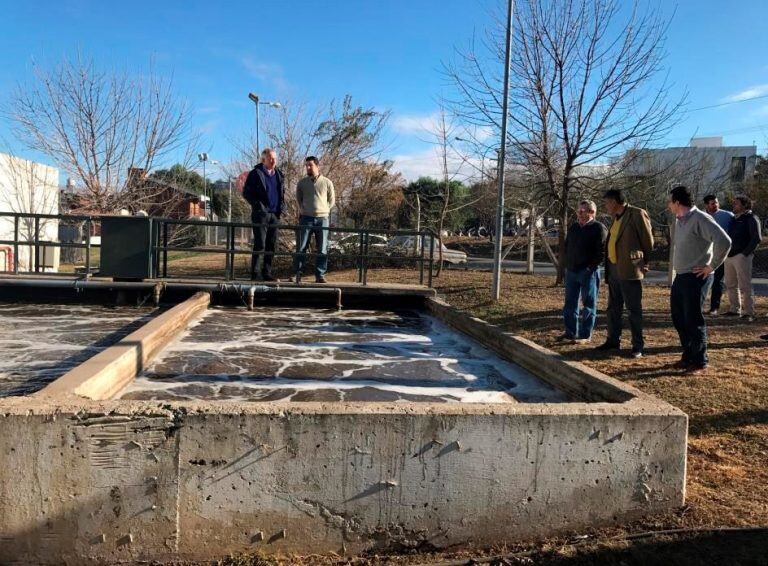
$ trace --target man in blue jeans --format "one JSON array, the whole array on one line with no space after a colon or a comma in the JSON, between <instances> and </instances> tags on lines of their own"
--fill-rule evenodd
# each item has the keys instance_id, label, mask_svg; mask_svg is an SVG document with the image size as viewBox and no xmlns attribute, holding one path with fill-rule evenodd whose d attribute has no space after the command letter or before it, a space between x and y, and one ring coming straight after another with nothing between
<instances>
[{"instance_id":1,"label":"man in blue jeans","mask_svg":"<svg viewBox=\"0 0 768 566\"><path fill-rule=\"evenodd\" d=\"M565 332L559 339L577 342L589 342L596 322L598 289L600 280L599 267L603 260L607 230L603 225L595 220L596 206L593 201L582 200L577 209L577 221L569 229L565 242L565 305L563 311ZM583 307L579 310L579 299Z\"/></svg>"},{"instance_id":2,"label":"man in blue jeans","mask_svg":"<svg viewBox=\"0 0 768 566\"><path fill-rule=\"evenodd\" d=\"M684 185L672 188L668 201L668 209L675 217L673 268L676 274L671 288L670 301L672 321L679 335L682 348L682 358L672 366L690 375L697 375L706 372L708 363L706 323L703 314L704 301L713 279L713 271L723 263L731 247L731 239L712 217L694 206L690 192Z\"/></svg>"},{"instance_id":3,"label":"man in blue jeans","mask_svg":"<svg viewBox=\"0 0 768 566\"><path fill-rule=\"evenodd\" d=\"M326 177L320 174L320 167L319 160L314 156L310 156L305 159L306 176L297 183L296 195L299 211L299 225L303 227L297 235L297 254L294 265L294 271L296 275L296 282L300 283L303 266L306 262L306 251L310 241L310 236L314 234L317 253L315 264L316 283L326 283L325 274L327 270L327 253L329 218L330 212L335 204L335 191L333 183Z\"/></svg>"}]
</instances>

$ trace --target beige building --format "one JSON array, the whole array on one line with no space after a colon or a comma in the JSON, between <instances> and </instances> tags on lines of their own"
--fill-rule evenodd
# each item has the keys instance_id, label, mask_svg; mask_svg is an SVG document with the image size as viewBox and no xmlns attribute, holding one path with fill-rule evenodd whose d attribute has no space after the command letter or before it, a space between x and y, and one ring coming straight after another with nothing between
<instances>
[{"instance_id":1,"label":"beige building","mask_svg":"<svg viewBox=\"0 0 768 566\"><path fill-rule=\"evenodd\" d=\"M59 169L39 163L0 153L0 241L14 240L15 226L14 218L3 215L6 213L59 214ZM11 243L0 243L0 271L12 271L17 263L19 271L34 271L35 259L34 245L19 245L17 258ZM38 258L40 271L54 272L59 270L59 247L42 246ZM40 219L39 224L39 240L58 241L58 221L51 219ZM35 232L35 220L30 218L20 218L18 224L19 240L34 240Z\"/></svg>"}]
</instances>

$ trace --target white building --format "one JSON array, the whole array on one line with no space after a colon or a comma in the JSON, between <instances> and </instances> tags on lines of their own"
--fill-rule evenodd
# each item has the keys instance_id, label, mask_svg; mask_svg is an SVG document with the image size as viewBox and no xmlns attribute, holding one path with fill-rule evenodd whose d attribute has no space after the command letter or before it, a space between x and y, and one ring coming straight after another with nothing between
<instances>
[{"instance_id":1,"label":"white building","mask_svg":"<svg viewBox=\"0 0 768 566\"><path fill-rule=\"evenodd\" d=\"M698 199L710 193L723 197L728 193L734 194L743 190L746 182L754 176L757 157L757 146L724 146L722 137L691 138L689 146L642 150L632 157L628 169L629 173L637 177L654 177L663 184L683 184L689 187Z\"/></svg>"},{"instance_id":2,"label":"white building","mask_svg":"<svg viewBox=\"0 0 768 566\"><path fill-rule=\"evenodd\" d=\"M14 239L15 225L12 217L2 215L6 213L59 214L59 206L58 169L39 163L0 153L0 240L9 241ZM16 262L20 271L34 271L35 259L34 246L22 245L18 247L18 257L14 257L14 245L0 242L0 271L12 271ZM59 247L41 246L38 258L40 271L59 271ZM58 241L58 221L50 219L40 219L38 226L40 240L51 241ZM35 220L30 218L21 218L18 224L19 240L35 240Z\"/></svg>"}]
</instances>

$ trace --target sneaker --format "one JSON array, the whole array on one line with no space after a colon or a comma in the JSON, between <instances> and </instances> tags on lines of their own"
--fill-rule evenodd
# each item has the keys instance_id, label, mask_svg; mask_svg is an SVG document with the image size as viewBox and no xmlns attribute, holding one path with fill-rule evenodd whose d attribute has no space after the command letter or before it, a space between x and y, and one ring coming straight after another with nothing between
<instances>
[{"instance_id":1,"label":"sneaker","mask_svg":"<svg viewBox=\"0 0 768 566\"><path fill-rule=\"evenodd\" d=\"M575 344L586 344L591 343L592 338L590 337L578 337L572 341Z\"/></svg>"},{"instance_id":2,"label":"sneaker","mask_svg":"<svg viewBox=\"0 0 768 566\"><path fill-rule=\"evenodd\" d=\"M632 349L630 356L631 358L636 359L640 358L644 355L643 354L642 350L636 349Z\"/></svg>"},{"instance_id":3,"label":"sneaker","mask_svg":"<svg viewBox=\"0 0 768 566\"><path fill-rule=\"evenodd\" d=\"M620 345L615 343L610 342L606 342L594 348L595 351L620 351Z\"/></svg>"},{"instance_id":4,"label":"sneaker","mask_svg":"<svg viewBox=\"0 0 768 566\"><path fill-rule=\"evenodd\" d=\"M557 340L563 342L571 342L575 340L575 337L566 333L563 333L557 337Z\"/></svg>"},{"instance_id":5,"label":"sneaker","mask_svg":"<svg viewBox=\"0 0 768 566\"><path fill-rule=\"evenodd\" d=\"M740 314L735 312L729 311L728 311L724 313L723 316L730 317L736 317L740 316Z\"/></svg>"},{"instance_id":6,"label":"sneaker","mask_svg":"<svg viewBox=\"0 0 768 566\"><path fill-rule=\"evenodd\" d=\"M686 369L685 374L688 375L703 375L707 373L708 367L707 365L691 365Z\"/></svg>"},{"instance_id":7,"label":"sneaker","mask_svg":"<svg viewBox=\"0 0 768 566\"><path fill-rule=\"evenodd\" d=\"M718 316L719 314L719 310L715 308L708 310L707 314L711 316Z\"/></svg>"},{"instance_id":8,"label":"sneaker","mask_svg":"<svg viewBox=\"0 0 768 566\"><path fill-rule=\"evenodd\" d=\"M750 323L755 321L754 316L750 315L742 315L740 318L740 320Z\"/></svg>"},{"instance_id":9,"label":"sneaker","mask_svg":"<svg viewBox=\"0 0 768 566\"><path fill-rule=\"evenodd\" d=\"M321 275L322 276L316 276L315 282L318 283L327 283L327 281L325 277Z\"/></svg>"}]
</instances>

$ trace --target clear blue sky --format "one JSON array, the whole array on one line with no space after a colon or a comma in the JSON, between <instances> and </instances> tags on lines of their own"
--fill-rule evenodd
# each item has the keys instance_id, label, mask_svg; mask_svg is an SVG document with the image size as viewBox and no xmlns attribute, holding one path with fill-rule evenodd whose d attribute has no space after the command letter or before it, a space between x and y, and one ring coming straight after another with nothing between
<instances>
[{"instance_id":1,"label":"clear blue sky","mask_svg":"<svg viewBox=\"0 0 768 566\"><path fill-rule=\"evenodd\" d=\"M246 1L216 2L159 0L127 2L72 0L3 1L0 25L0 99L17 83L28 79L33 61L47 64L78 50L102 63L141 72L152 57L159 71L173 74L177 90L196 108L196 121L205 134L205 146L215 159L228 160L234 153L230 140L244 137L253 125L253 107L246 97L251 90L268 99L328 102L350 93L358 104L393 110L390 156L399 159L409 176L429 170L429 164L415 165L428 153L415 126L435 112L435 98L445 86L439 71L441 61L450 58L451 50L489 22L489 12L499 0L279 1L266 2ZM731 4L717 0L680 0L669 33L667 66L676 90L689 92L689 109L720 103L751 89L756 94L768 94L768 42L764 31L768 7L765 0L744 0ZM690 135L724 135L727 145L757 144L760 152L768 152L768 98L692 113L669 137L669 145L685 145ZM9 136L6 127L0 124L0 136Z\"/></svg>"}]
</instances>

